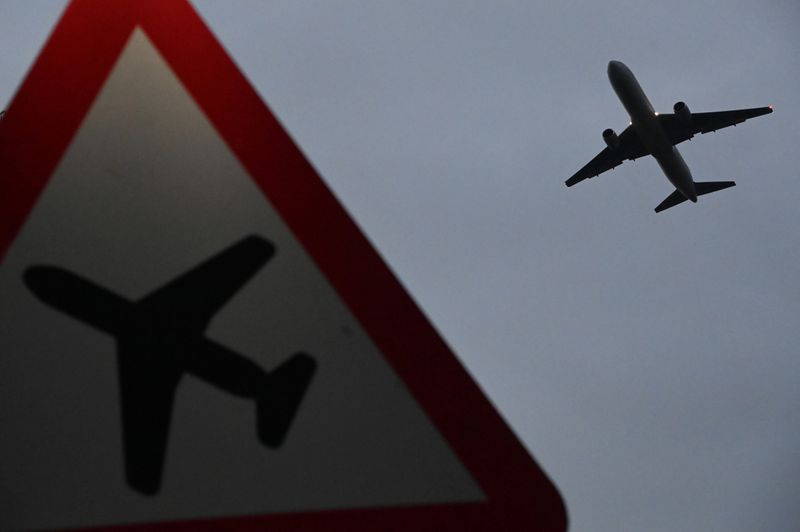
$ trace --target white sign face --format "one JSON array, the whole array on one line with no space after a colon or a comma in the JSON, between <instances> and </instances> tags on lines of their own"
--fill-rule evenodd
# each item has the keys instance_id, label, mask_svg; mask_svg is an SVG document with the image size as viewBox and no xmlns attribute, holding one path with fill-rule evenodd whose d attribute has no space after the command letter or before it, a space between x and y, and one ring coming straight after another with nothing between
<instances>
[{"instance_id":1,"label":"white sign face","mask_svg":"<svg viewBox=\"0 0 800 532\"><path fill-rule=\"evenodd\" d=\"M485 500L484 494L320 271L141 30L136 30L0 267L0 424L15 428L0 439L0 529L37 529L322 509L400 506ZM36 293L36 272L63 271L90 282L128 302L138 301L251 235L265 255L246 282L219 306L200 335L243 366L254 365L254 374L269 373L302 352L314 362L290 424L277 445L264 445L257 431L257 402L197 377L203 370L185 373L177 383L159 482L149 494L126 480L120 382L119 360L133 352L152 357L164 353L131 348L117 337L72 315ZM158 406L158 387L139 390L132 396ZM156 359L143 382L148 382L163 366ZM125 430L148 425L147 417Z\"/></svg>"}]
</instances>

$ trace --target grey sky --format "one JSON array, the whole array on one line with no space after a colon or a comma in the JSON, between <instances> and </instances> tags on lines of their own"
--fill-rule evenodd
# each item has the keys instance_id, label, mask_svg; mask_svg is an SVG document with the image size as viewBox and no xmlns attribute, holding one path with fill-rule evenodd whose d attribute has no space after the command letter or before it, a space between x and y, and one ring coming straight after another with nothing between
<instances>
[{"instance_id":1,"label":"grey sky","mask_svg":"<svg viewBox=\"0 0 800 532\"><path fill-rule=\"evenodd\" d=\"M800 360L797 355L800 288L795 274L800 258L800 157L797 153L800 5L796 2L592 2L543 5L525 2L221 2L206 0L193 2L211 28L562 492L575 530L794 530L800 518ZM608 126L622 131L628 119L608 83L604 69L609 59L621 59L632 69L657 109L667 112L680 99L696 112L774 104L775 114L680 145L696 180L736 180L738 186L655 216L652 209L673 190L653 160L642 159L568 190L562 182L604 147L599 133ZM0 6L0 100L8 101L58 16L64 2L4 2Z\"/></svg>"}]
</instances>

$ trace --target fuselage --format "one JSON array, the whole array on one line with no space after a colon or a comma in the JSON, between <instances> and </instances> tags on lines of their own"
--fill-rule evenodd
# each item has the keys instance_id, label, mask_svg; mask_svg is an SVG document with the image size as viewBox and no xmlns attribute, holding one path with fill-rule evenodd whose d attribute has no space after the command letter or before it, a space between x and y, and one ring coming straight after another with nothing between
<instances>
[{"instance_id":1,"label":"fuselage","mask_svg":"<svg viewBox=\"0 0 800 532\"><path fill-rule=\"evenodd\" d=\"M181 316L174 316L169 308L150 307L124 298L90 281L63 269L49 266L34 266L25 271L24 281L41 300L89 325L114 336L122 359L133 357L126 367L139 371L148 378L161 378L161 374L170 375L176 380L186 372L234 395L245 398L254 398L267 377L267 373L253 361L205 337L202 329L181 320Z\"/></svg>"},{"instance_id":2,"label":"fuselage","mask_svg":"<svg viewBox=\"0 0 800 532\"><path fill-rule=\"evenodd\" d=\"M608 76L612 86L630 117L631 123L643 144L654 157L668 179L687 199L696 202L697 198L694 182L688 167L677 149L671 142L661 126L657 115L638 82L629 68L619 61L610 61L608 67Z\"/></svg>"}]
</instances>

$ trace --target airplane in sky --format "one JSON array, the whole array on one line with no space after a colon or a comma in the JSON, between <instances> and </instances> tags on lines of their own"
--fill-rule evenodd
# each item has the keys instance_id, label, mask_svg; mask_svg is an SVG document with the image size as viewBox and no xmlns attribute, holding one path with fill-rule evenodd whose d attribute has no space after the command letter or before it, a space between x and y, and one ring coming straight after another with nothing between
<instances>
[{"instance_id":1,"label":"airplane in sky","mask_svg":"<svg viewBox=\"0 0 800 532\"><path fill-rule=\"evenodd\" d=\"M610 128L603 131L602 135L607 147L565 182L568 187L586 179L594 177L621 164L626 160L633 160L646 155L653 155L664 173L676 190L654 209L657 213L688 200L696 203L698 196L735 186L734 181L695 182L687 166L675 145L692 138L696 133L707 133L743 122L748 119L773 112L772 106L728 111L701 113L692 113L684 102L680 101L673 106L674 114L658 114L653 108L630 69L620 61L610 61L608 65L608 75L612 86L630 116L630 124L619 136Z\"/></svg>"},{"instance_id":2,"label":"airplane in sky","mask_svg":"<svg viewBox=\"0 0 800 532\"><path fill-rule=\"evenodd\" d=\"M270 373L266 372L254 362L205 337L204 332L213 316L274 254L275 248L271 243L257 236L248 236L138 301L131 301L62 268L38 265L27 268L23 275L24 282L35 295L47 304L87 324L116 337L126 479L131 488L145 495L155 495L160 487L174 394L183 374L188 373L236 396L255 400L257 433L262 444L275 449L282 444L316 368L316 361L306 353L298 352Z\"/></svg>"}]
</instances>

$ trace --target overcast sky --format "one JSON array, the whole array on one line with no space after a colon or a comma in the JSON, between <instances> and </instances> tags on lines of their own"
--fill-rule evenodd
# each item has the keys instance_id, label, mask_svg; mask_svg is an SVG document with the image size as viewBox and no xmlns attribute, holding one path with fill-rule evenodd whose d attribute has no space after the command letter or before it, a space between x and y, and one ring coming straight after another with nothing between
<instances>
[{"instance_id":1,"label":"overcast sky","mask_svg":"<svg viewBox=\"0 0 800 532\"><path fill-rule=\"evenodd\" d=\"M702 530L706 531L795 530L800 519L800 295L797 271L800 260L800 158L797 151L800 83L800 5L794 0L764 2L558 2L287 2L197 0L192 3L481 386L559 488L567 504L573 530ZM657 110L667 113L678 99L697 112L774 104L775 113L679 146L696 180L736 180L737 186L657 215L652 210L673 190L653 159L644 158L568 190L562 182L603 148L602 129L623 130L629 120L608 82L605 65L613 58L629 65ZM64 1L0 2L0 101L8 102L60 14Z\"/></svg>"}]
</instances>

